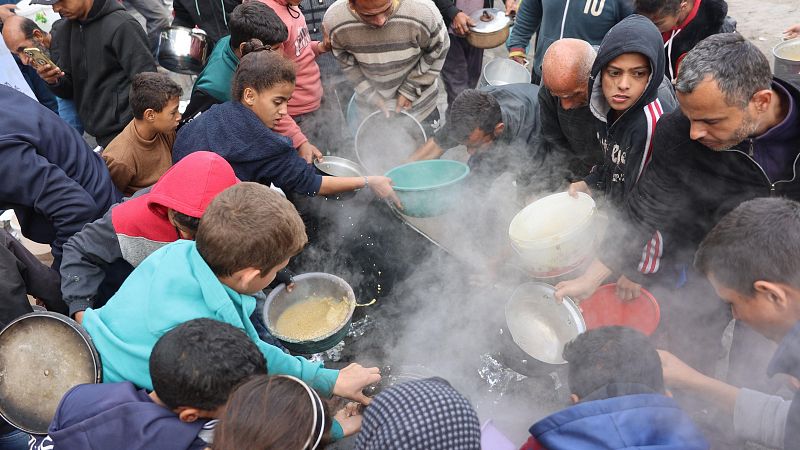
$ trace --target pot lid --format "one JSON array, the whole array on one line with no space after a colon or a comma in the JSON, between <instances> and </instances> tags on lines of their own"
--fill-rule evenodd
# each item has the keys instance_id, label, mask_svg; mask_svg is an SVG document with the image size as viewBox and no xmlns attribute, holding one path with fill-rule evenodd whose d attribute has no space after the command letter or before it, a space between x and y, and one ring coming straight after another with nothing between
<instances>
[{"instance_id":1,"label":"pot lid","mask_svg":"<svg viewBox=\"0 0 800 450\"><path fill-rule=\"evenodd\" d=\"M483 8L485 9L480 9L470 14L470 18L477 24L473 27L471 27L471 32L484 33L492 33L500 30L508 26L510 19L506 16L505 12L496 8Z\"/></svg>"}]
</instances>

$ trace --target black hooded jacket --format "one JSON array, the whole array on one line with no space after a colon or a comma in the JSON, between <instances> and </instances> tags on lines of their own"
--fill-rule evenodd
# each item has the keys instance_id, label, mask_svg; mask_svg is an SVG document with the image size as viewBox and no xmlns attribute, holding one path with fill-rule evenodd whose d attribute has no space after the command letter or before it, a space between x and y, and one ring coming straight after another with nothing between
<instances>
[{"instance_id":1,"label":"black hooded jacket","mask_svg":"<svg viewBox=\"0 0 800 450\"><path fill-rule=\"evenodd\" d=\"M601 43L597 56L593 65L589 82L590 93L590 109L596 119L597 135L604 156L602 164L595 166L585 180L593 191L603 193L611 204L621 206L641 174L651 155L653 134L657 123L662 114L670 112L677 108L677 102L670 82L663 76L666 60L659 31L649 19L639 15L631 15L612 27ZM612 122L610 115L611 108L602 91L602 71L612 60L625 53L641 53L650 61L651 73L646 90L633 105Z\"/></svg>"},{"instance_id":2,"label":"black hooded jacket","mask_svg":"<svg viewBox=\"0 0 800 450\"><path fill-rule=\"evenodd\" d=\"M80 117L87 132L96 137L99 145L105 146L134 118L128 101L129 89L133 76L139 73L157 71L143 27L125 9L121 4L114 0L95 0L85 21L67 20L52 34L52 44L57 55L56 63L65 74L55 85L48 85L57 96L74 100Z\"/></svg>"},{"instance_id":3,"label":"black hooded jacket","mask_svg":"<svg viewBox=\"0 0 800 450\"><path fill-rule=\"evenodd\" d=\"M678 66L683 57L698 43L709 36L723 32L723 28L727 14L728 6L725 0L695 0L699 3L697 14L684 28L663 33L665 44L664 48L670 63L666 68L665 75L671 80L677 79Z\"/></svg>"},{"instance_id":4,"label":"black hooded jacket","mask_svg":"<svg viewBox=\"0 0 800 450\"><path fill-rule=\"evenodd\" d=\"M240 0L174 0L174 8L175 16L172 25L190 28L197 26L205 32L210 42L214 45L221 38L229 34L228 18L235 7L243 2Z\"/></svg>"}]
</instances>

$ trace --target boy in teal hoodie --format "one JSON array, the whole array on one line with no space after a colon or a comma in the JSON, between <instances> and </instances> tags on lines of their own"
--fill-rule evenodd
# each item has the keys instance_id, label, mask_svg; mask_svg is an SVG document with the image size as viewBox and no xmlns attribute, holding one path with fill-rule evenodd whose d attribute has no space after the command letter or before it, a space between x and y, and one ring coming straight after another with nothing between
<instances>
[{"instance_id":1,"label":"boy in teal hoodie","mask_svg":"<svg viewBox=\"0 0 800 450\"><path fill-rule=\"evenodd\" d=\"M200 223L194 242L182 240L166 245L149 256L130 275L117 293L100 309L86 309L82 324L91 336L103 362L104 382L130 381L151 391L153 387L148 368L148 358L158 338L177 325L193 319L204 317L226 322L245 331L265 356L269 373L297 376L324 395L337 395L366 404L370 401L362 392L363 388L380 380L379 369L352 364L339 371L326 369L301 357L293 357L260 340L249 318L257 302L251 294L265 288L274 278L276 273L287 265L290 258L300 252L307 241L303 223L293 205L275 191L257 183L244 182L233 186L218 194L208 207Z\"/></svg>"}]
</instances>

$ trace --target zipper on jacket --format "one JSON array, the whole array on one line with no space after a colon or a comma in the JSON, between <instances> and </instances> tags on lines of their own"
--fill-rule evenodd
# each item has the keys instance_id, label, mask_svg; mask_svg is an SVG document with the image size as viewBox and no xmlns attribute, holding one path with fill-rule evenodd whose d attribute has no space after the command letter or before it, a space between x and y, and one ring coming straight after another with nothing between
<instances>
[{"instance_id":1,"label":"zipper on jacket","mask_svg":"<svg viewBox=\"0 0 800 450\"><path fill-rule=\"evenodd\" d=\"M737 149L729 149L724 151L740 153L746 157L758 167L766 180L770 188L770 197L774 196L776 192L776 185L780 183L786 183L794 181L797 176L797 163L800 158L800 152L795 158L792 166L793 172L792 178L788 180L779 180L773 183L769 178L763 168L752 156L754 149L754 143L752 137L749 141L749 154Z\"/></svg>"}]
</instances>

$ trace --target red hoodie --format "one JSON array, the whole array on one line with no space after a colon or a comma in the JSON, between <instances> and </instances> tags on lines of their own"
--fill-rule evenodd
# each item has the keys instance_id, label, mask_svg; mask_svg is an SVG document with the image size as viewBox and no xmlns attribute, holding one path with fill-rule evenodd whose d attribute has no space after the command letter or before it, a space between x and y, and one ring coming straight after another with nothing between
<instances>
[{"instance_id":1,"label":"red hoodie","mask_svg":"<svg viewBox=\"0 0 800 450\"><path fill-rule=\"evenodd\" d=\"M171 167L147 193L125 202L114 208L112 214L112 222L117 235L166 243L179 239L178 232L168 219L167 214L168 208L192 217L201 217L207 206L217 194L238 182L229 163L216 153L205 151L192 153Z\"/></svg>"}]
</instances>

